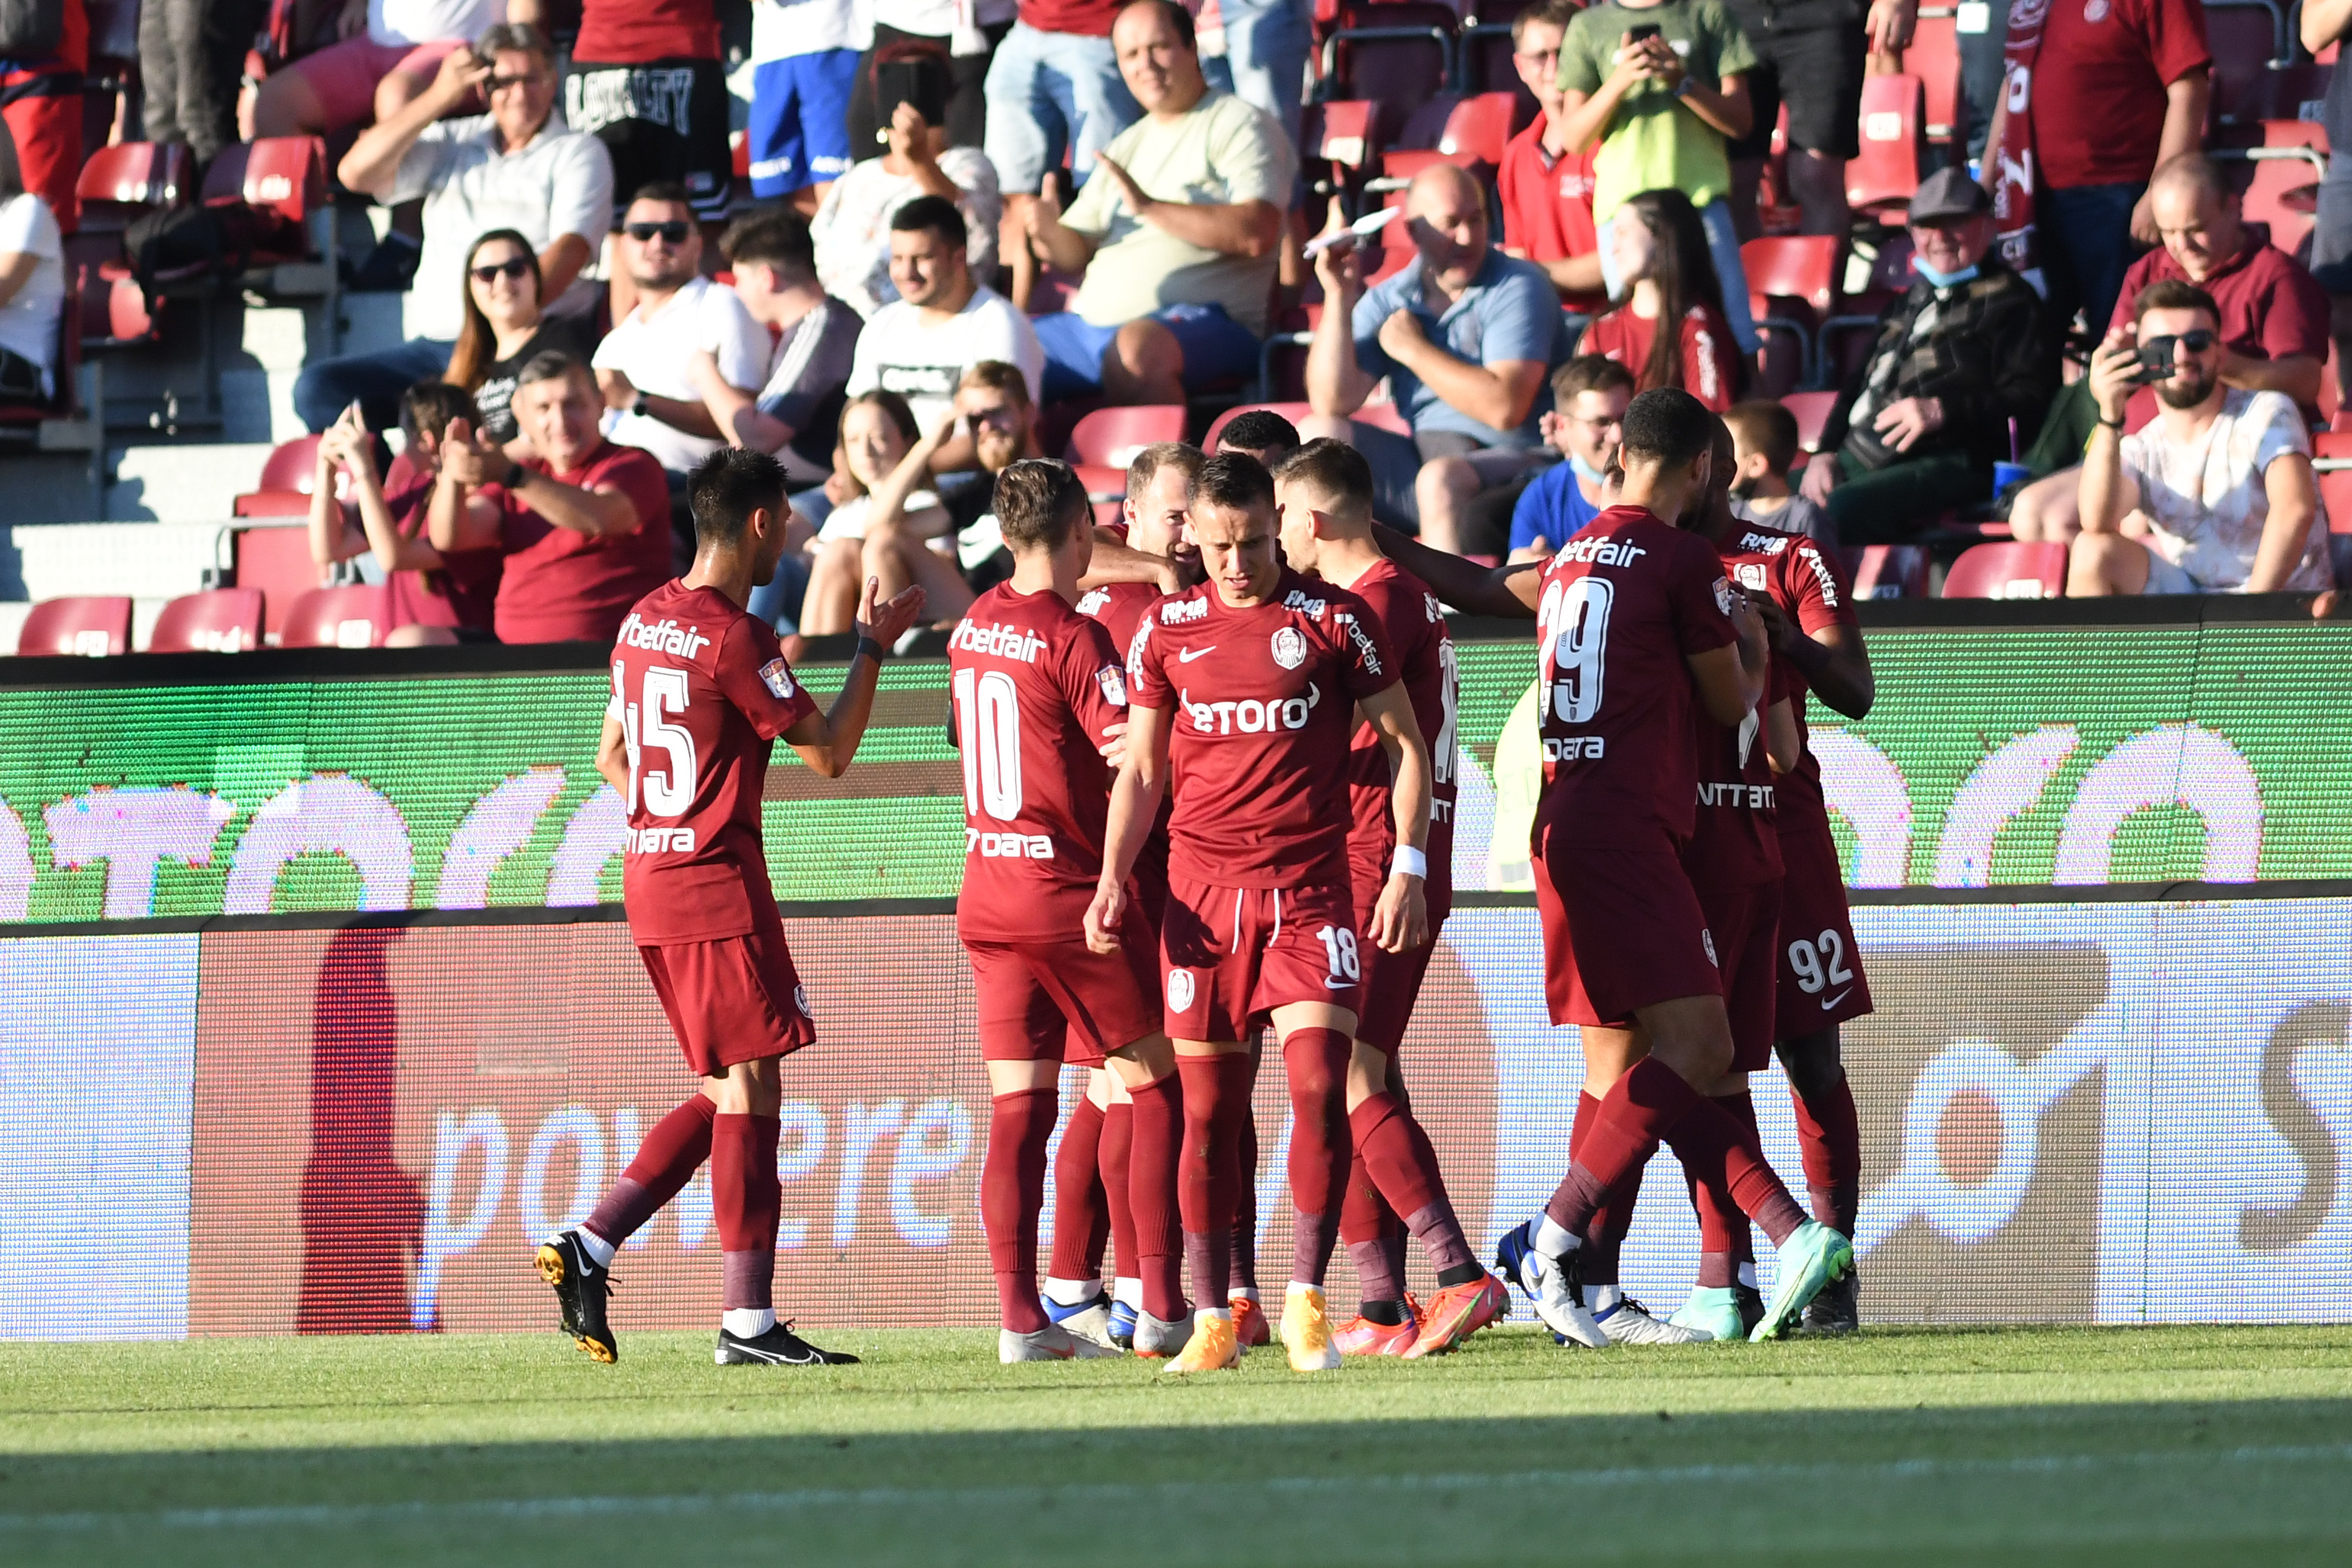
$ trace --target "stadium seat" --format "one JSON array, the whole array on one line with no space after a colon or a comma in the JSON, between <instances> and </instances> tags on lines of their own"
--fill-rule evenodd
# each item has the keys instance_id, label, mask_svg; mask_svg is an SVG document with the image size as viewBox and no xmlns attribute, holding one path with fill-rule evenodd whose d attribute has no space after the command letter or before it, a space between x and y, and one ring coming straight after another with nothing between
<instances>
[{"instance_id":1,"label":"stadium seat","mask_svg":"<svg viewBox=\"0 0 2352 1568\"><path fill-rule=\"evenodd\" d=\"M2245 220L2268 225L2272 244L2291 255L2297 255L2315 225L2317 186L2326 174L2327 157L2325 128L2314 122L2289 120L2261 122L2262 146L2216 150L2213 155L2221 161L2251 163L2252 174L2241 203Z\"/></svg>"},{"instance_id":2,"label":"stadium seat","mask_svg":"<svg viewBox=\"0 0 2352 1568\"><path fill-rule=\"evenodd\" d=\"M1842 548L1841 558L1858 599L1915 598L1927 596L1931 560L1928 550L1919 545L1874 545Z\"/></svg>"},{"instance_id":3,"label":"stadium seat","mask_svg":"<svg viewBox=\"0 0 2352 1568\"><path fill-rule=\"evenodd\" d=\"M382 646L391 628L388 591L374 585L349 585L312 589L296 598L288 609L280 634L281 647L359 647Z\"/></svg>"},{"instance_id":4,"label":"stadium seat","mask_svg":"<svg viewBox=\"0 0 2352 1568\"><path fill-rule=\"evenodd\" d=\"M174 598L164 605L151 635L148 651L157 653L246 651L262 647L265 599L258 588L237 587L205 591Z\"/></svg>"},{"instance_id":5,"label":"stadium seat","mask_svg":"<svg viewBox=\"0 0 2352 1568\"><path fill-rule=\"evenodd\" d=\"M117 234L145 213L184 205L193 195L194 172L193 157L186 144L134 142L100 148L93 153L78 177L76 190L81 214L79 234Z\"/></svg>"},{"instance_id":6,"label":"stadium seat","mask_svg":"<svg viewBox=\"0 0 2352 1568\"><path fill-rule=\"evenodd\" d=\"M2242 142L2242 128L2271 120L2321 121L2335 65L2301 61L2285 64L2274 63L2256 73L2227 75L2215 82L2211 113L2222 145Z\"/></svg>"},{"instance_id":7,"label":"stadium seat","mask_svg":"<svg viewBox=\"0 0 2352 1568\"><path fill-rule=\"evenodd\" d=\"M1183 440L1188 408L1180 404L1098 408L1084 416L1071 431L1067 448L1069 459L1073 464L1099 466L1123 470L1142 447L1159 442Z\"/></svg>"},{"instance_id":8,"label":"stadium seat","mask_svg":"<svg viewBox=\"0 0 2352 1568\"><path fill-rule=\"evenodd\" d=\"M1474 95L1491 92L1504 92L1512 98L1510 125L1513 135L1529 124L1540 111L1537 100L1518 79L1513 59L1512 23L1528 5L1528 0L1468 0L1470 6L1458 31L1456 47L1457 78L1462 91Z\"/></svg>"},{"instance_id":9,"label":"stadium seat","mask_svg":"<svg viewBox=\"0 0 2352 1568\"><path fill-rule=\"evenodd\" d=\"M1458 18L1453 6L1419 0L1391 0L1381 4L1343 4L1337 17L1338 26L1324 42L1320 62L1328 89L1339 98L1378 100L1390 115L1403 119L1445 90L1454 79L1454 37Z\"/></svg>"},{"instance_id":10,"label":"stadium seat","mask_svg":"<svg viewBox=\"0 0 2352 1568\"><path fill-rule=\"evenodd\" d=\"M1493 92L1456 100L1436 99L1425 105L1398 137L1395 147L1381 154L1381 181L1407 180L1426 166L1441 161L1479 172L1489 187L1511 134L1511 99L1507 93ZM1437 119L1433 138L1422 142L1423 123L1433 115Z\"/></svg>"},{"instance_id":11,"label":"stadium seat","mask_svg":"<svg viewBox=\"0 0 2352 1568\"><path fill-rule=\"evenodd\" d=\"M1351 204L1369 171L1374 166L1380 143L1381 108L1377 102L1352 100L1337 100L1306 105L1301 127L1305 163L1322 165L1320 171L1308 169L1310 187L1319 195L1341 195Z\"/></svg>"},{"instance_id":12,"label":"stadium seat","mask_svg":"<svg viewBox=\"0 0 2352 1568\"><path fill-rule=\"evenodd\" d=\"M1910 46L1902 53L1903 70L1919 78L1923 87L1924 134L1931 143L1965 147L1969 132L1969 105L1964 90L1956 13L1941 9L1932 14L1923 11L1916 20Z\"/></svg>"},{"instance_id":13,"label":"stadium seat","mask_svg":"<svg viewBox=\"0 0 2352 1568\"><path fill-rule=\"evenodd\" d=\"M267 458L256 490L235 497L232 505L233 517L306 516L314 485L319 437L311 434L278 445ZM337 478L339 499L348 481L339 471Z\"/></svg>"},{"instance_id":14,"label":"stadium seat","mask_svg":"<svg viewBox=\"0 0 2352 1568\"><path fill-rule=\"evenodd\" d=\"M206 171L202 198L206 205L246 207L279 222L277 242L257 249L249 258L252 265L308 259L311 253L307 228L310 216L328 200L324 143L311 137L264 138L225 148Z\"/></svg>"},{"instance_id":15,"label":"stadium seat","mask_svg":"<svg viewBox=\"0 0 2352 1568\"><path fill-rule=\"evenodd\" d=\"M1801 445L1806 452L1817 452L1826 426L1839 395L1835 389L1787 393L1780 400L1796 418Z\"/></svg>"},{"instance_id":16,"label":"stadium seat","mask_svg":"<svg viewBox=\"0 0 2352 1568\"><path fill-rule=\"evenodd\" d=\"M2321 469L2316 476L2319 499L2331 534L2352 535L2352 468Z\"/></svg>"},{"instance_id":17,"label":"stadium seat","mask_svg":"<svg viewBox=\"0 0 2352 1568\"><path fill-rule=\"evenodd\" d=\"M128 596L73 596L45 600L33 607L21 626L17 648L18 656L68 656L98 657L121 655L129 651L133 601Z\"/></svg>"},{"instance_id":18,"label":"stadium seat","mask_svg":"<svg viewBox=\"0 0 2352 1568\"><path fill-rule=\"evenodd\" d=\"M1906 73L1866 78L1863 92L1858 157L1848 163L1846 174L1848 204L1859 213L1895 220L1917 188L1922 171L1924 99L1921 79Z\"/></svg>"},{"instance_id":19,"label":"stadium seat","mask_svg":"<svg viewBox=\"0 0 2352 1568\"><path fill-rule=\"evenodd\" d=\"M2290 52L2289 34L2283 11L2270 0L2208 0L2203 7L2208 46L2212 57L2212 113L2226 121L2239 117L2274 61L2285 61Z\"/></svg>"},{"instance_id":20,"label":"stadium seat","mask_svg":"<svg viewBox=\"0 0 2352 1568\"><path fill-rule=\"evenodd\" d=\"M1314 413L1312 405L1305 402L1268 402L1245 405L1228 409L1217 416L1209 427L1202 445L1204 450L1213 453L1223 430L1234 419L1245 413L1263 410L1278 415L1295 424Z\"/></svg>"},{"instance_id":21,"label":"stadium seat","mask_svg":"<svg viewBox=\"0 0 2352 1568\"><path fill-rule=\"evenodd\" d=\"M1816 336L1822 324L1831 318L1836 284L1843 262L1843 242L1833 236L1765 237L1744 243L1739 251L1749 287L1751 310L1759 331L1793 339L1797 346L1797 373L1794 382L1777 390L1786 392L1798 384L1817 384Z\"/></svg>"},{"instance_id":22,"label":"stadium seat","mask_svg":"<svg viewBox=\"0 0 2352 1568\"><path fill-rule=\"evenodd\" d=\"M1979 543L1964 551L1948 567L1940 595L1947 599L2042 599L2063 596L2068 563L2068 547L2063 543L2049 542Z\"/></svg>"},{"instance_id":23,"label":"stadium seat","mask_svg":"<svg viewBox=\"0 0 2352 1568\"><path fill-rule=\"evenodd\" d=\"M281 629L289 610L297 598L320 585L322 572L310 554L307 528L298 525L268 525L236 528L232 532L231 548L235 585L262 591L265 604L265 641L272 640Z\"/></svg>"}]
</instances>

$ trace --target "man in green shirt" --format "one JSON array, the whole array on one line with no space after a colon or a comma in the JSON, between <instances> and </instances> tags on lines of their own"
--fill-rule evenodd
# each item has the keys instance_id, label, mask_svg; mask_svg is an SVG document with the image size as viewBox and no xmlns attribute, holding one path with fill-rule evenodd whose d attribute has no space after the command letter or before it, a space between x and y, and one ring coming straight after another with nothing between
<instances>
[{"instance_id":1,"label":"man in green shirt","mask_svg":"<svg viewBox=\"0 0 2352 1568\"><path fill-rule=\"evenodd\" d=\"M1563 137L1571 152L1590 151L1596 143L1594 211L1605 279L1612 298L1622 293L1622 280L1615 276L1610 229L1615 210L1632 196L1654 189L1678 189L1699 209L1723 291L1728 324L1745 353L1758 345L1728 196L1732 189L1727 142L1748 132L1752 116L1743 74L1758 63L1751 45L1718 0L1606 0L1578 14L1561 40L1559 79L1565 101Z\"/></svg>"}]
</instances>

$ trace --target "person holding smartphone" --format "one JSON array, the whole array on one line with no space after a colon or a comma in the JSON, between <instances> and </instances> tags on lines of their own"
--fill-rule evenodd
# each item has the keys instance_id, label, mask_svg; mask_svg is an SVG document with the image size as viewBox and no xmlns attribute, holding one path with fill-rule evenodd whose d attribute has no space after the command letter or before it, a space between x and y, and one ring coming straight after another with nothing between
<instances>
[{"instance_id":1,"label":"person holding smartphone","mask_svg":"<svg viewBox=\"0 0 2352 1568\"><path fill-rule=\"evenodd\" d=\"M883 62L877 68L886 153L856 163L833 184L811 223L819 279L829 294L850 305L865 319L901 297L891 279L890 227L895 214L917 197L933 196L954 204L966 224L968 265L982 279L994 275L1002 205L996 170L986 153L973 146L950 146L946 123L950 73L942 61L921 57Z\"/></svg>"}]
</instances>

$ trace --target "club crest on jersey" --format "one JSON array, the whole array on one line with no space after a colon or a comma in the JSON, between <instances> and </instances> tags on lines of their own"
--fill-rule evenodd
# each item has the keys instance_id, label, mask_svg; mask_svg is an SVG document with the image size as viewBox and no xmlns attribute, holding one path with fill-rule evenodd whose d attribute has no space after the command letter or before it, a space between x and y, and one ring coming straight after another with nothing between
<instances>
[{"instance_id":1,"label":"club crest on jersey","mask_svg":"<svg viewBox=\"0 0 2352 1568\"><path fill-rule=\"evenodd\" d=\"M1188 1012L1196 998L1196 978L1189 969L1177 968L1169 973L1166 984L1168 1006L1171 1010L1177 1013Z\"/></svg>"},{"instance_id":2,"label":"club crest on jersey","mask_svg":"<svg viewBox=\"0 0 2352 1568\"><path fill-rule=\"evenodd\" d=\"M1129 701L1123 671L1117 666L1104 666L1097 670L1096 679L1107 702L1115 707L1127 707Z\"/></svg>"},{"instance_id":3,"label":"club crest on jersey","mask_svg":"<svg viewBox=\"0 0 2352 1568\"><path fill-rule=\"evenodd\" d=\"M1757 563L1740 563L1733 569L1741 585L1749 590L1759 593L1767 591L1768 584L1765 568Z\"/></svg>"},{"instance_id":4,"label":"club crest on jersey","mask_svg":"<svg viewBox=\"0 0 2352 1568\"><path fill-rule=\"evenodd\" d=\"M804 984L796 984L794 993L794 1005L803 1016L814 1022L814 1013L809 1002L807 991Z\"/></svg>"},{"instance_id":5,"label":"club crest on jersey","mask_svg":"<svg viewBox=\"0 0 2352 1568\"><path fill-rule=\"evenodd\" d=\"M789 700L795 694L796 687L784 659L779 657L761 666L758 672L760 679L773 696L781 700Z\"/></svg>"},{"instance_id":6,"label":"club crest on jersey","mask_svg":"<svg viewBox=\"0 0 2352 1568\"><path fill-rule=\"evenodd\" d=\"M1296 669L1305 661L1307 651L1306 640L1297 627L1284 626L1274 632L1271 640L1271 652L1275 662L1283 669Z\"/></svg>"},{"instance_id":7,"label":"club crest on jersey","mask_svg":"<svg viewBox=\"0 0 2352 1568\"><path fill-rule=\"evenodd\" d=\"M1719 576L1713 582L1714 595L1720 612L1727 617L1732 615L1735 602L1734 590L1727 578Z\"/></svg>"}]
</instances>

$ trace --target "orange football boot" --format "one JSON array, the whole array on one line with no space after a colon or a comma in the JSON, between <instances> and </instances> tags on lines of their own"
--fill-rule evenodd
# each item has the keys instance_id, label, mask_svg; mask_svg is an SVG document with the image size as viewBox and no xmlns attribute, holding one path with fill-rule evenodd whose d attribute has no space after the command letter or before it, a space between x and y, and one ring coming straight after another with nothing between
<instances>
[{"instance_id":1,"label":"orange football boot","mask_svg":"<svg viewBox=\"0 0 2352 1568\"><path fill-rule=\"evenodd\" d=\"M1272 1341L1271 1325L1258 1300L1248 1297L1234 1296L1229 1300L1234 1334L1238 1344L1244 1349L1270 1344Z\"/></svg>"},{"instance_id":2,"label":"orange football boot","mask_svg":"<svg viewBox=\"0 0 2352 1568\"><path fill-rule=\"evenodd\" d=\"M1421 1333L1413 1346L1401 1352L1408 1360L1454 1351L1475 1331L1504 1316L1509 1308L1508 1289L1492 1273L1484 1273L1475 1280L1439 1289L1424 1316Z\"/></svg>"}]
</instances>

